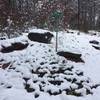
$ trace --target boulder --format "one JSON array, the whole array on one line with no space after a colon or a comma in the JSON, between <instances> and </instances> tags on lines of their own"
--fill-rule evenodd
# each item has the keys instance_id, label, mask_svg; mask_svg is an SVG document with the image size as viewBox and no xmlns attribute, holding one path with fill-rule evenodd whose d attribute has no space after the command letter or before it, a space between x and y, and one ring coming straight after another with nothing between
<instances>
[{"instance_id":1,"label":"boulder","mask_svg":"<svg viewBox=\"0 0 100 100\"><path fill-rule=\"evenodd\" d=\"M9 53L17 50L21 50L25 49L28 45L28 43L24 44L23 44L19 42L17 43L12 43L11 46L5 47L6 46L2 46L1 52L4 53Z\"/></svg>"},{"instance_id":2,"label":"boulder","mask_svg":"<svg viewBox=\"0 0 100 100\"><path fill-rule=\"evenodd\" d=\"M32 32L28 34L28 38L32 41L40 42L41 43L45 43L49 44L53 36L54 35L49 32L41 33Z\"/></svg>"}]
</instances>

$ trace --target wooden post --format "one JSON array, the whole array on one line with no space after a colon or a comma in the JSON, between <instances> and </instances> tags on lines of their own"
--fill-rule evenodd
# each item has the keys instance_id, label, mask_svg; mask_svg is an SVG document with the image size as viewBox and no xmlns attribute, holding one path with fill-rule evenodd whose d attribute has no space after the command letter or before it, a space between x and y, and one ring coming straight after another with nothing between
<instances>
[{"instance_id":1,"label":"wooden post","mask_svg":"<svg viewBox=\"0 0 100 100\"><path fill-rule=\"evenodd\" d=\"M56 53L58 50L58 32L56 32Z\"/></svg>"}]
</instances>

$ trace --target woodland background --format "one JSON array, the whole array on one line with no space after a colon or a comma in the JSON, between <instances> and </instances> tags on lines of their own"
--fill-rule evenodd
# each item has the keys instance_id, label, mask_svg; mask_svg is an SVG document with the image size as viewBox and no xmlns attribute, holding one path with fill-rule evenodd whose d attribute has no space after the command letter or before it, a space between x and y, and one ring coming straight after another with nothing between
<instances>
[{"instance_id":1,"label":"woodland background","mask_svg":"<svg viewBox=\"0 0 100 100\"><path fill-rule=\"evenodd\" d=\"M88 30L100 30L100 0L0 0L0 32L4 32L8 34L11 34L15 32L22 32L26 30L30 27L34 26L38 28L46 28L52 30L54 30L56 26L60 30L67 30L68 28L73 29L78 29L82 31L88 32ZM57 20L56 16L56 12L59 12L60 14L59 20Z\"/></svg>"}]
</instances>

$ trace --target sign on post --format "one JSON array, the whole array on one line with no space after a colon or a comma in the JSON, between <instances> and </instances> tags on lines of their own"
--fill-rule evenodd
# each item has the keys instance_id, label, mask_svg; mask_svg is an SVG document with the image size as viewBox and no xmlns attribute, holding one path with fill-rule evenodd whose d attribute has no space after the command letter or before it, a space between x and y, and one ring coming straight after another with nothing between
<instances>
[{"instance_id":1,"label":"sign on post","mask_svg":"<svg viewBox=\"0 0 100 100\"><path fill-rule=\"evenodd\" d=\"M58 37L59 25L61 19L63 15L61 11L59 10L57 10L52 13L52 17L54 21L54 30L56 33L56 47L55 48L57 53L58 47Z\"/></svg>"}]
</instances>

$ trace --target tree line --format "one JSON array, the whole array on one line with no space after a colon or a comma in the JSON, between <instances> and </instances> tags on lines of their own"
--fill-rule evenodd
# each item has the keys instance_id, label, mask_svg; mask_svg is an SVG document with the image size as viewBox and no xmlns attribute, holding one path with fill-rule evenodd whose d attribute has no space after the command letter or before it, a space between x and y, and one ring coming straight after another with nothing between
<instances>
[{"instance_id":1,"label":"tree line","mask_svg":"<svg viewBox=\"0 0 100 100\"><path fill-rule=\"evenodd\" d=\"M38 27L39 28L47 28L51 30L54 30L55 27L57 27L60 29L58 30L64 29L66 29L65 30L69 28L74 29L79 29L79 30L87 32L89 30L99 30L100 24L100 1L98 0L0 0L0 31L13 32L14 30L19 31L17 30L23 31L29 27L34 26ZM58 22L57 17L61 18L60 19ZM58 11L61 17L58 16ZM55 24L56 22L57 24ZM58 25L56 26L54 25Z\"/></svg>"}]
</instances>

